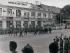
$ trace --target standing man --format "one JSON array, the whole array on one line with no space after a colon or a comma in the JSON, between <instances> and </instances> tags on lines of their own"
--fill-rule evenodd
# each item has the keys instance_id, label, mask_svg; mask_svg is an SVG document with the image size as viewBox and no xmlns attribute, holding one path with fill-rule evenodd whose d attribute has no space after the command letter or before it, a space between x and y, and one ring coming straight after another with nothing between
<instances>
[{"instance_id":1,"label":"standing man","mask_svg":"<svg viewBox=\"0 0 70 53\"><path fill-rule=\"evenodd\" d=\"M64 53L68 53L68 48L69 42L67 37L65 35L64 40Z\"/></svg>"},{"instance_id":2,"label":"standing man","mask_svg":"<svg viewBox=\"0 0 70 53\"><path fill-rule=\"evenodd\" d=\"M31 46L28 44L22 49L22 53L34 53L34 51L32 47L33 46Z\"/></svg>"},{"instance_id":3,"label":"standing man","mask_svg":"<svg viewBox=\"0 0 70 53\"><path fill-rule=\"evenodd\" d=\"M9 48L12 53L18 53L16 52L17 44L15 41L10 41Z\"/></svg>"},{"instance_id":4,"label":"standing man","mask_svg":"<svg viewBox=\"0 0 70 53\"><path fill-rule=\"evenodd\" d=\"M63 53L63 43L62 34L59 40L60 44L59 43L60 49L60 53Z\"/></svg>"},{"instance_id":5,"label":"standing man","mask_svg":"<svg viewBox=\"0 0 70 53\"><path fill-rule=\"evenodd\" d=\"M69 38L69 42L68 49L68 53L70 53L70 36Z\"/></svg>"},{"instance_id":6,"label":"standing man","mask_svg":"<svg viewBox=\"0 0 70 53\"><path fill-rule=\"evenodd\" d=\"M49 49L50 53L58 53L58 40L57 42L54 38L54 42L53 42L49 45Z\"/></svg>"}]
</instances>

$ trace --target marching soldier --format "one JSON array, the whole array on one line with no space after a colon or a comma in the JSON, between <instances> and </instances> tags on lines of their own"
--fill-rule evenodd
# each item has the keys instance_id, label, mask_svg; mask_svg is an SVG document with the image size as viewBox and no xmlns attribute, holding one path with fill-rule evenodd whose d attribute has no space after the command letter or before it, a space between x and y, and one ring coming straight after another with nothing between
<instances>
[{"instance_id":1,"label":"marching soldier","mask_svg":"<svg viewBox=\"0 0 70 53\"><path fill-rule=\"evenodd\" d=\"M22 36L23 37L22 33L23 35L23 31L21 29L20 34L20 38Z\"/></svg>"},{"instance_id":2,"label":"marching soldier","mask_svg":"<svg viewBox=\"0 0 70 53\"><path fill-rule=\"evenodd\" d=\"M50 34L52 30L52 29L50 27L48 30Z\"/></svg>"}]
</instances>

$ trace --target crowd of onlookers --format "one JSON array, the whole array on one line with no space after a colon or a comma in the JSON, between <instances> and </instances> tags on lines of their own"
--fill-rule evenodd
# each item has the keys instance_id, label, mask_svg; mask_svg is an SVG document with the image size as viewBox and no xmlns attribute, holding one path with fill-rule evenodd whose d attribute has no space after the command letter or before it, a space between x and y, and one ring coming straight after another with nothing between
<instances>
[{"instance_id":1,"label":"crowd of onlookers","mask_svg":"<svg viewBox=\"0 0 70 53\"><path fill-rule=\"evenodd\" d=\"M49 52L52 53L70 53L70 37L64 36L62 33L61 36L58 37L57 35L53 40L53 42L49 44ZM34 51L31 45L27 44L24 48L22 48L21 52L24 53L34 53ZM16 52L17 44L15 41L10 41L10 46L9 44L10 50L12 53L18 53Z\"/></svg>"},{"instance_id":2,"label":"crowd of onlookers","mask_svg":"<svg viewBox=\"0 0 70 53\"><path fill-rule=\"evenodd\" d=\"M53 42L51 44L50 42L49 49L50 53L70 53L70 37L66 36L65 37L62 33L60 37L57 36L55 37Z\"/></svg>"},{"instance_id":3,"label":"crowd of onlookers","mask_svg":"<svg viewBox=\"0 0 70 53\"><path fill-rule=\"evenodd\" d=\"M16 51L17 47L17 43L14 41L10 41L9 48L12 53L18 53L18 51ZM27 44L24 48L21 49L21 52L24 53L34 53L34 51L31 45Z\"/></svg>"}]
</instances>

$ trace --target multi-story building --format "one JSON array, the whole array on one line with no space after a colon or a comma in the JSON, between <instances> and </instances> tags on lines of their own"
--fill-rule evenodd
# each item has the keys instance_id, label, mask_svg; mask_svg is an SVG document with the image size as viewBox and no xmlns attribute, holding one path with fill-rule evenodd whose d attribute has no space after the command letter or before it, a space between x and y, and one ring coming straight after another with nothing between
<instances>
[{"instance_id":1,"label":"multi-story building","mask_svg":"<svg viewBox=\"0 0 70 53\"><path fill-rule=\"evenodd\" d=\"M60 8L56 8L56 7L49 6L42 4L35 4L24 2L8 2L8 5L4 4L6 5L2 4L0 4L0 29L9 29L10 28L11 30L11 27L18 28L33 28L38 27L38 28L42 27L42 28L46 27L49 23L51 24L55 23L53 21L53 17L58 13L60 12Z\"/></svg>"}]
</instances>

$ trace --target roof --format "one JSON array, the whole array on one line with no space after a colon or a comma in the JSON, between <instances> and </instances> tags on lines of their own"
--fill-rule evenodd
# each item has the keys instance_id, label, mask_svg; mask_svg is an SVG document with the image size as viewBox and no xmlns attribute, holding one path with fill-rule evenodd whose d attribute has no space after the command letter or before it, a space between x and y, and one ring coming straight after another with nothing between
<instances>
[{"instance_id":1,"label":"roof","mask_svg":"<svg viewBox=\"0 0 70 53\"><path fill-rule=\"evenodd\" d=\"M60 8L52 6L44 5L45 4L36 5L32 4L32 8L34 9L45 10L43 11L48 11L56 13L60 13Z\"/></svg>"},{"instance_id":2,"label":"roof","mask_svg":"<svg viewBox=\"0 0 70 53\"><path fill-rule=\"evenodd\" d=\"M47 11L51 11L55 13L60 13L60 8L52 6L48 6L48 5L41 4L40 7Z\"/></svg>"},{"instance_id":3,"label":"roof","mask_svg":"<svg viewBox=\"0 0 70 53\"><path fill-rule=\"evenodd\" d=\"M17 1L19 2L9 2L4 4L3 2L2 5L9 6L17 7L24 8L28 8L32 9L41 10L48 11L56 13L60 13L60 8L52 6L44 5L45 4L36 5L31 3L25 2L21 2Z\"/></svg>"},{"instance_id":4,"label":"roof","mask_svg":"<svg viewBox=\"0 0 70 53\"><path fill-rule=\"evenodd\" d=\"M4 4L5 3L1 3L1 5L10 6L23 8L31 8L31 3L26 2L22 2L16 1L18 2L8 2Z\"/></svg>"}]
</instances>

